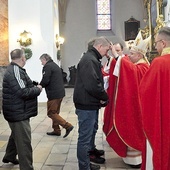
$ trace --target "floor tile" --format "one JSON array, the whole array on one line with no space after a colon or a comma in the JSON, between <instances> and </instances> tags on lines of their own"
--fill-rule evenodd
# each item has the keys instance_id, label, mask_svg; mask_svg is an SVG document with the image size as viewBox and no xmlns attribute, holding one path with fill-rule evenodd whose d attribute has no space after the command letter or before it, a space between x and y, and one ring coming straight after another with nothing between
<instances>
[{"instance_id":1,"label":"floor tile","mask_svg":"<svg viewBox=\"0 0 170 170\"><path fill-rule=\"evenodd\" d=\"M65 133L65 129L61 128L61 136L49 136L45 133L53 130L51 126L51 120L47 117L46 112L46 103L38 103L38 112L39 112L37 116L31 119L32 138L32 142L34 163L35 170L78 170L78 163L76 155L77 153L77 144L78 132L77 115L75 114L75 110L72 98L73 94L73 88L66 88L66 95L63 100L61 107L61 111L60 115L73 125L74 129L70 133L68 137L62 138ZM124 164L121 158L117 156L113 150L109 146L105 139L105 136L102 131L103 109L101 109L99 116L99 127L98 132L96 136L96 144L98 149L105 149L105 154L104 156L106 160L105 164L101 165L101 170L131 170L128 166ZM2 159L4 155L7 142L10 134L10 130L8 124L4 119L2 114L0 114L0 122L1 126L0 133L0 159ZM11 164L5 164L0 161L0 170L19 170L19 166L14 166Z\"/></svg>"}]
</instances>

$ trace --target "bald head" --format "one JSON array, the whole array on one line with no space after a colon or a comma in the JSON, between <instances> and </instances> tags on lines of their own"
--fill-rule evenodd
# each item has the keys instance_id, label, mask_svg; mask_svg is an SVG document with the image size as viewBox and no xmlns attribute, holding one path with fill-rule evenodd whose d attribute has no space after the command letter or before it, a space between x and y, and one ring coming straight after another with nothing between
<instances>
[{"instance_id":1,"label":"bald head","mask_svg":"<svg viewBox=\"0 0 170 170\"><path fill-rule=\"evenodd\" d=\"M11 50L10 57L11 55L11 60L14 60L19 59L24 56L24 51L21 49L16 49L12 51Z\"/></svg>"},{"instance_id":2,"label":"bald head","mask_svg":"<svg viewBox=\"0 0 170 170\"><path fill-rule=\"evenodd\" d=\"M25 54L23 49L16 49L12 51L11 50L11 54L10 52L12 62L16 63L17 64L22 67L25 65L26 61Z\"/></svg>"}]
</instances>

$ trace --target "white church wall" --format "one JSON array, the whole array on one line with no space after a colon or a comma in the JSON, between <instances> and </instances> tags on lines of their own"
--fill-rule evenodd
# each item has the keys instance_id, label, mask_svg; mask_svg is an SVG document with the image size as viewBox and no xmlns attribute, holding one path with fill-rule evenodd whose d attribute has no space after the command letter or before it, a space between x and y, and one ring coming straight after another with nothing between
<instances>
[{"instance_id":1,"label":"white church wall","mask_svg":"<svg viewBox=\"0 0 170 170\"><path fill-rule=\"evenodd\" d=\"M40 55L44 53L49 53L56 63L57 62L56 55L57 50L55 46L55 37L60 31L60 35L64 37L65 41L61 48L61 65L65 72L69 74L68 67L75 65L77 65L81 55L87 48L87 43L90 38L102 35L104 35L110 40L114 42L119 41L125 44L124 41L124 21L128 20L132 15L135 19L140 20L141 28L144 28L145 24L143 21L144 15L141 0L112 0L112 12L113 16L112 21L113 31L109 33L105 34L101 34L97 33L96 28L96 14L95 9L96 7L95 0L69 0L66 12L66 23L60 23L60 27L59 29L58 16L58 0L8 0L9 16L9 51L16 48L21 48L17 41L19 34L25 30L32 33L32 45L28 46L32 49L33 54L32 58L28 60L25 67L31 79L35 80L40 81L42 76L41 72L42 70L42 66L39 60ZM44 89L42 93L39 97L40 102L46 101L46 97Z\"/></svg>"},{"instance_id":2,"label":"white church wall","mask_svg":"<svg viewBox=\"0 0 170 170\"><path fill-rule=\"evenodd\" d=\"M39 58L43 53L47 53L57 62L56 54L57 50L55 46L55 35L58 34L59 30L58 21L58 9L57 5L58 1L56 0L20 0L9 0L8 3L8 7L9 15L8 13L9 23L9 51L10 51L16 48L20 48L20 46L17 40L19 37L20 33L24 31L25 30L32 33L32 43L28 48L32 49L33 55L31 58L27 60L27 62L25 66L26 69L28 74L32 80L35 80L40 81L42 77L42 66L40 61ZM44 102L47 100L46 97L44 90L38 98L39 102Z\"/></svg>"}]
</instances>

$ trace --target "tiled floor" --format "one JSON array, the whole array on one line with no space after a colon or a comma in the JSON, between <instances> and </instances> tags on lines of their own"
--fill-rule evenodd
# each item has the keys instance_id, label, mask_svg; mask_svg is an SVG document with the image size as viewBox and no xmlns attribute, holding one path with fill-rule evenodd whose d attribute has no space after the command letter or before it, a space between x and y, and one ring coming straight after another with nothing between
<instances>
[{"instance_id":1,"label":"tiled floor","mask_svg":"<svg viewBox=\"0 0 170 170\"><path fill-rule=\"evenodd\" d=\"M62 117L73 124L75 128L73 130L67 138L62 137L65 133L65 129L62 129L62 136L58 137L52 136L47 136L46 133L47 131L51 131L51 121L46 115L46 104L42 103L39 104L39 115L31 119L32 135L32 144L33 148L34 164L35 170L78 170L77 160L76 155L77 140L78 132L77 119L74 106L72 100L73 88L66 88L66 96L62 103L61 113ZM102 109L100 112L99 125L99 129L96 138L96 144L98 149L105 149L105 155L106 163L101 166L101 170L130 170L129 166L125 165L120 157L117 156L114 152L109 146L105 140L105 136L102 131ZM7 142L10 132L10 130L7 123L4 119L2 114L0 114L0 160L2 160L5 150ZM14 166L11 164L5 164L0 161L0 170L8 170L6 169L15 170L19 170L19 165Z\"/></svg>"}]
</instances>

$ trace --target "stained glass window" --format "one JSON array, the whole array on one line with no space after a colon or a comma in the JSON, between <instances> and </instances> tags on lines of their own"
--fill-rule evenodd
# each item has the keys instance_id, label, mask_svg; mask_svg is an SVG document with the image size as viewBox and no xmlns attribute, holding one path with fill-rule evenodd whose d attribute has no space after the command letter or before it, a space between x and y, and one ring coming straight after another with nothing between
<instances>
[{"instance_id":1,"label":"stained glass window","mask_svg":"<svg viewBox=\"0 0 170 170\"><path fill-rule=\"evenodd\" d=\"M110 1L112 0L96 0L97 8L97 30L101 31L104 30L111 30L111 8Z\"/></svg>"}]
</instances>

